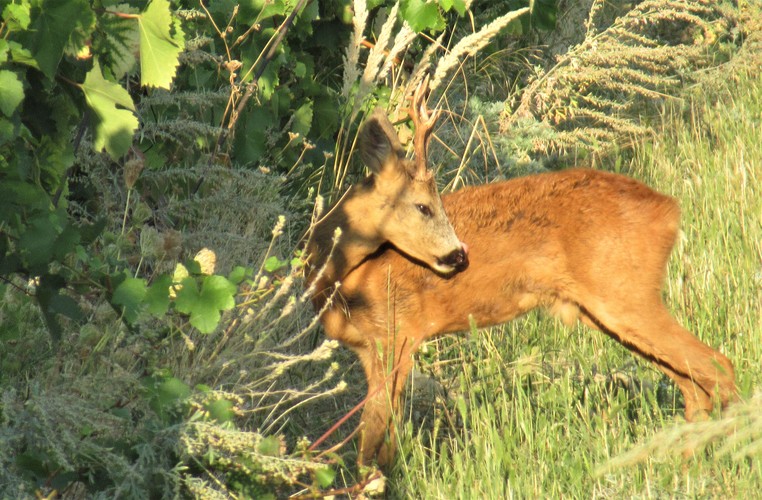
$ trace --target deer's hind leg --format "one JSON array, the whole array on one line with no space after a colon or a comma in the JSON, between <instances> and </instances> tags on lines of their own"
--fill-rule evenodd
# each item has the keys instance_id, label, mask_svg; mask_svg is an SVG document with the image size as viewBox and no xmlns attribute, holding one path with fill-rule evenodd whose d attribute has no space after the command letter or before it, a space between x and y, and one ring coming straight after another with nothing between
<instances>
[{"instance_id":1,"label":"deer's hind leg","mask_svg":"<svg viewBox=\"0 0 762 500\"><path fill-rule=\"evenodd\" d=\"M581 307L584 321L610 335L632 351L654 362L660 370L673 380L681 391L685 400L685 414L687 421L699 419L711 411L716 399L723 407L736 398L735 382L733 366L727 357L703 343L685 329L673 318L664 305L657 291L649 296L628 296L627 300L617 301L612 298L587 300Z\"/></svg>"}]
</instances>

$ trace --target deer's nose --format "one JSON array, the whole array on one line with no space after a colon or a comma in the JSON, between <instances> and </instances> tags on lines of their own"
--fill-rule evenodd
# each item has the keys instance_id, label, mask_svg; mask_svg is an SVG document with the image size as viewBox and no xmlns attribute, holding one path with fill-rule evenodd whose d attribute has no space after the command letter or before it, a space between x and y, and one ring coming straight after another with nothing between
<instances>
[{"instance_id":1,"label":"deer's nose","mask_svg":"<svg viewBox=\"0 0 762 500\"><path fill-rule=\"evenodd\" d=\"M461 248L453 251L439 261L443 264L452 267L457 272L465 270L468 266L469 262L467 253L469 248L463 243Z\"/></svg>"}]
</instances>

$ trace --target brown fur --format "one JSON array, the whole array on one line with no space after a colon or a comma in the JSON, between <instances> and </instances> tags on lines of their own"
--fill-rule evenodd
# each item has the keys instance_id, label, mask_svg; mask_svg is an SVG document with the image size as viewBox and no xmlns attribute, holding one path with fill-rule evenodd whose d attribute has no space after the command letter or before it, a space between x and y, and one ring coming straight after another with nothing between
<instances>
[{"instance_id":1,"label":"brown fur","mask_svg":"<svg viewBox=\"0 0 762 500\"><path fill-rule=\"evenodd\" d=\"M591 327L602 330L634 352L654 362L683 392L688 420L712 409L714 398L724 406L736 396L732 362L681 327L664 306L661 296L667 261L678 234L679 210L676 201L624 176L592 170L575 169L464 189L442 197L444 208L459 238L469 245L469 268L451 276L443 276L392 248L381 251L340 276L342 284L332 305L324 312L322 320L327 336L344 342L358 354L367 375L370 396L362 415L361 462L376 460L383 466L393 458L395 441L389 426L406 378L412 367L412 356L421 341L442 334L467 330L470 316L479 328L504 323L536 307L546 307L569 324L578 318Z\"/></svg>"}]
</instances>

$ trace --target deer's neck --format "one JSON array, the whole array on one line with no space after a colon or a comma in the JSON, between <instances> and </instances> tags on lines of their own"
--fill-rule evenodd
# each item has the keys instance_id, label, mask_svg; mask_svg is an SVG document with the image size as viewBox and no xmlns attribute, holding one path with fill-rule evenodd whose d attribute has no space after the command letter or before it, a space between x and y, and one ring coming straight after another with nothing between
<instances>
[{"instance_id":1,"label":"deer's neck","mask_svg":"<svg viewBox=\"0 0 762 500\"><path fill-rule=\"evenodd\" d=\"M368 195L367 186L358 185L351 188L338 203L331 208L328 212L316 225L306 246L307 260L307 286L313 288L314 299L320 302L330 294L335 283L340 281L385 242L377 234L369 212L373 204Z\"/></svg>"}]
</instances>

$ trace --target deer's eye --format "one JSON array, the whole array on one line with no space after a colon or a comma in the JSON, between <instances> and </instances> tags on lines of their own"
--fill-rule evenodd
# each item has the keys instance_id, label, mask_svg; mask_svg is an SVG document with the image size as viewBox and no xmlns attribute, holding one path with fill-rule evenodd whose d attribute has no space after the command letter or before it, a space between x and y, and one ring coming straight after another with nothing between
<instances>
[{"instance_id":1,"label":"deer's eye","mask_svg":"<svg viewBox=\"0 0 762 500\"><path fill-rule=\"evenodd\" d=\"M426 205L422 204L417 204L416 207L421 214L425 217L429 218L433 217L433 213L430 207Z\"/></svg>"}]
</instances>

